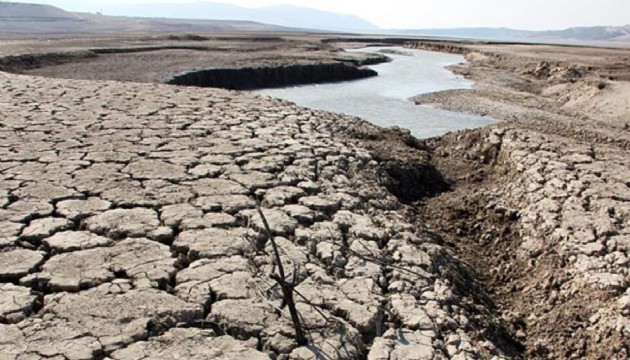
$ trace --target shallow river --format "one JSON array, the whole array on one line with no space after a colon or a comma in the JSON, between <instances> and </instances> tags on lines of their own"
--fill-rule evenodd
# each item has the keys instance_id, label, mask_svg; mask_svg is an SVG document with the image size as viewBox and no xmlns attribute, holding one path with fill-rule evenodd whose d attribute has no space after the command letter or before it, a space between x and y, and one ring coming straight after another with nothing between
<instances>
[{"instance_id":1,"label":"shallow river","mask_svg":"<svg viewBox=\"0 0 630 360\"><path fill-rule=\"evenodd\" d=\"M417 50L398 48L384 48L372 47L355 51L375 52L385 49L399 50L407 55L385 54L394 61L369 67L379 72L379 76L360 80L328 84L308 85L288 88L260 90L256 93L289 100L305 107L358 116L375 124L386 127L395 125L409 129L415 137L424 138L441 135L452 130L480 127L494 122L493 120L476 116L445 111L425 106L419 106L408 100L410 97L424 93L453 89L471 88L472 82L454 74L444 67L465 61L462 56Z\"/></svg>"}]
</instances>

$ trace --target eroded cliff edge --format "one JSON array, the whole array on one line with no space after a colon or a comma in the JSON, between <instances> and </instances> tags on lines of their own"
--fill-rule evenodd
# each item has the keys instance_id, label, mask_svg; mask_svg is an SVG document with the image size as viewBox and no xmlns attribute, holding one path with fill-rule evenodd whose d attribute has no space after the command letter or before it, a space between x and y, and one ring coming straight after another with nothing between
<instances>
[{"instance_id":1,"label":"eroded cliff edge","mask_svg":"<svg viewBox=\"0 0 630 360\"><path fill-rule=\"evenodd\" d=\"M455 71L477 81L474 89L428 94L416 97L416 102L501 119L504 123L488 128L451 134L428 141L434 165L452 185L452 191L428 200L419 206L422 216L430 227L443 236L472 267L515 331L518 339L526 345L525 357L530 358L627 358L630 345L630 285L628 235L630 193L628 145L630 141L627 73L619 70L627 55L627 50L555 47L544 45L509 45L420 42L413 47L466 54L469 63L452 67Z\"/></svg>"},{"instance_id":2,"label":"eroded cliff edge","mask_svg":"<svg viewBox=\"0 0 630 360\"><path fill-rule=\"evenodd\" d=\"M331 63L292 65L269 67L255 67L231 69L203 69L185 73L172 78L167 83L173 85L208 87L236 90L250 90L311 84L326 83L361 79L379 75L376 71L347 64L337 62Z\"/></svg>"}]
</instances>

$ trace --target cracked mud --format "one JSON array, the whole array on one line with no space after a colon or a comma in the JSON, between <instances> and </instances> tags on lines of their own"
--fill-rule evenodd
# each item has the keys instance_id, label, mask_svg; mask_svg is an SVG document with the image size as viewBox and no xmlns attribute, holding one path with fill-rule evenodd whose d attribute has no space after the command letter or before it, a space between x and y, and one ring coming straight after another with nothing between
<instances>
[{"instance_id":1,"label":"cracked mud","mask_svg":"<svg viewBox=\"0 0 630 360\"><path fill-rule=\"evenodd\" d=\"M605 75L624 54L608 49L609 60L591 58L588 48L571 48L579 62L555 62L526 47L426 45L429 49L465 53L470 61L454 70L478 81L475 89L423 95L415 101L462 111L492 115L508 122L487 128L460 132L421 142L396 129L380 129L353 118L300 108L285 102L215 89L193 89L148 84L48 79L0 73L0 359L91 359L104 360L193 358L250 359L346 359L399 360L420 359L627 358L630 351L629 238L628 126L626 96L613 97L613 106L600 107L595 101L623 90L627 84ZM295 298L309 346L298 346L281 289L273 277L278 267L256 203L260 205L280 251L287 278L295 287ZM79 78L95 78L95 67L67 64ZM97 78L131 80L143 72L99 73ZM144 69L143 57L132 54L123 58Z\"/></svg>"},{"instance_id":2,"label":"cracked mud","mask_svg":"<svg viewBox=\"0 0 630 360\"><path fill-rule=\"evenodd\" d=\"M494 341L476 318L490 318L491 309L473 310L484 304L463 295L447 273L459 263L433 238L413 224L407 207L387 190L380 161L341 131L352 124L376 133L377 129L351 118L303 109L278 100L262 99L243 93L136 84L46 79L0 73L3 89L0 101L0 264L0 352L4 359L134 359L178 357L240 359L434 359L452 356L471 358L505 354L509 349ZM257 199L281 250L283 264L295 284L297 305L310 345L298 347L280 290L270 276L276 269L261 219L255 209Z\"/></svg>"}]
</instances>

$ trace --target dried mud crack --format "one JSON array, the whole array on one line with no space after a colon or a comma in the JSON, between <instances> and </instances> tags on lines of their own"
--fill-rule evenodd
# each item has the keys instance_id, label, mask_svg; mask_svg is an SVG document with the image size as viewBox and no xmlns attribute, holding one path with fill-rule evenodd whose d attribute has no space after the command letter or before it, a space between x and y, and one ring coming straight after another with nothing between
<instances>
[{"instance_id":1,"label":"dried mud crack","mask_svg":"<svg viewBox=\"0 0 630 360\"><path fill-rule=\"evenodd\" d=\"M608 73L605 66L588 68L503 54L490 49L432 43L429 48L466 54L471 62L455 70L480 82L473 91L432 94L416 98L416 102L481 114L493 114L507 122L492 127L450 134L420 142L401 129L381 129L354 118L301 108L286 102L231 91L150 84L56 79L0 73L0 352L7 359L155 359L166 358L403 360L414 359L628 358L630 334L629 207L627 144L630 138L622 112L609 111L606 118L593 118L598 108L579 109L568 95L615 90L624 85L608 81L601 90L595 80ZM278 248L309 345L300 346L277 277L277 267L264 219ZM77 76L90 78L100 62L80 65L65 63L29 70L64 77L78 66ZM145 59L168 64L169 52L203 51L179 47L130 54L130 69ZM370 59L332 52L315 56L356 64ZM285 40L274 38L253 45L263 55ZM282 64L316 61L302 58L312 42ZM169 77L162 67L144 81L160 82ZM122 80L137 80L133 75L122 73ZM509 113L506 100L518 105ZM104 78L121 80L108 72Z\"/></svg>"},{"instance_id":2,"label":"dried mud crack","mask_svg":"<svg viewBox=\"0 0 630 360\"><path fill-rule=\"evenodd\" d=\"M620 149L600 149L600 158L596 158L590 145L572 143L569 147L565 140L516 127L502 125L493 128L450 135L431 141L435 153L434 162L454 184L453 190L427 200L420 206L421 216L472 269L491 299L495 301L510 331L523 346L525 358L625 358L628 353L627 333L628 329L627 294L628 283L626 238L627 204L622 194L627 192L627 187L613 175L627 172L627 165Z\"/></svg>"},{"instance_id":3,"label":"dried mud crack","mask_svg":"<svg viewBox=\"0 0 630 360\"><path fill-rule=\"evenodd\" d=\"M523 357L535 359L562 358L626 359L630 350L629 335L628 289L629 283L627 238L628 210L628 184L626 178L630 168L627 156L629 134L627 130L628 109L625 76L621 71L611 78L609 69L624 61L627 51L618 49L560 48L550 46L443 42L412 42L411 47L465 54L469 62L452 67L454 71L477 81L473 90L451 91L422 95L415 98L416 103L503 119L504 123L489 128L455 133L427 141L432 163L450 185L450 190L416 204L422 218L471 269L496 306L509 331L523 347ZM608 56L606 62L593 54Z\"/></svg>"},{"instance_id":4,"label":"dried mud crack","mask_svg":"<svg viewBox=\"0 0 630 360\"><path fill-rule=\"evenodd\" d=\"M392 129L386 132L354 118L303 109L285 102L229 91L127 83L48 79L2 73L1 77L0 214L0 351L6 359L39 358L78 359L140 359L160 357L294 359L386 359L515 357L512 335L496 331L505 328L480 287L470 287L475 280L435 234L424 228L407 202L443 190L439 179L414 192L395 192L431 168L426 150L407 134ZM294 279L295 299L309 345L298 347L280 289L272 278L276 268L256 206L262 200L262 210L279 247L288 278ZM413 154L398 163L392 151Z\"/></svg>"}]
</instances>

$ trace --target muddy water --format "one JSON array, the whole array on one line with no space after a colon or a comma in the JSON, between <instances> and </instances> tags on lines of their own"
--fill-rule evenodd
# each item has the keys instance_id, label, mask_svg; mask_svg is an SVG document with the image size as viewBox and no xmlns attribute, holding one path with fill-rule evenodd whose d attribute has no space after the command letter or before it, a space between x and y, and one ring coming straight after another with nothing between
<instances>
[{"instance_id":1,"label":"muddy water","mask_svg":"<svg viewBox=\"0 0 630 360\"><path fill-rule=\"evenodd\" d=\"M379 76L362 80L256 91L259 94L285 99L306 107L357 116L380 126L397 126L407 128L417 137L424 138L441 135L449 131L479 127L493 123L492 119L441 110L425 106L419 106L408 100L410 97L424 93L453 89L466 89L472 87L472 82L454 74L444 67L465 61L462 56L425 51L399 48L388 48L405 54L386 54L394 60L389 63L381 64L369 67L379 72ZM386 48L366 48L355 51L377 52Z\"/></svg>"}]
</instances>

